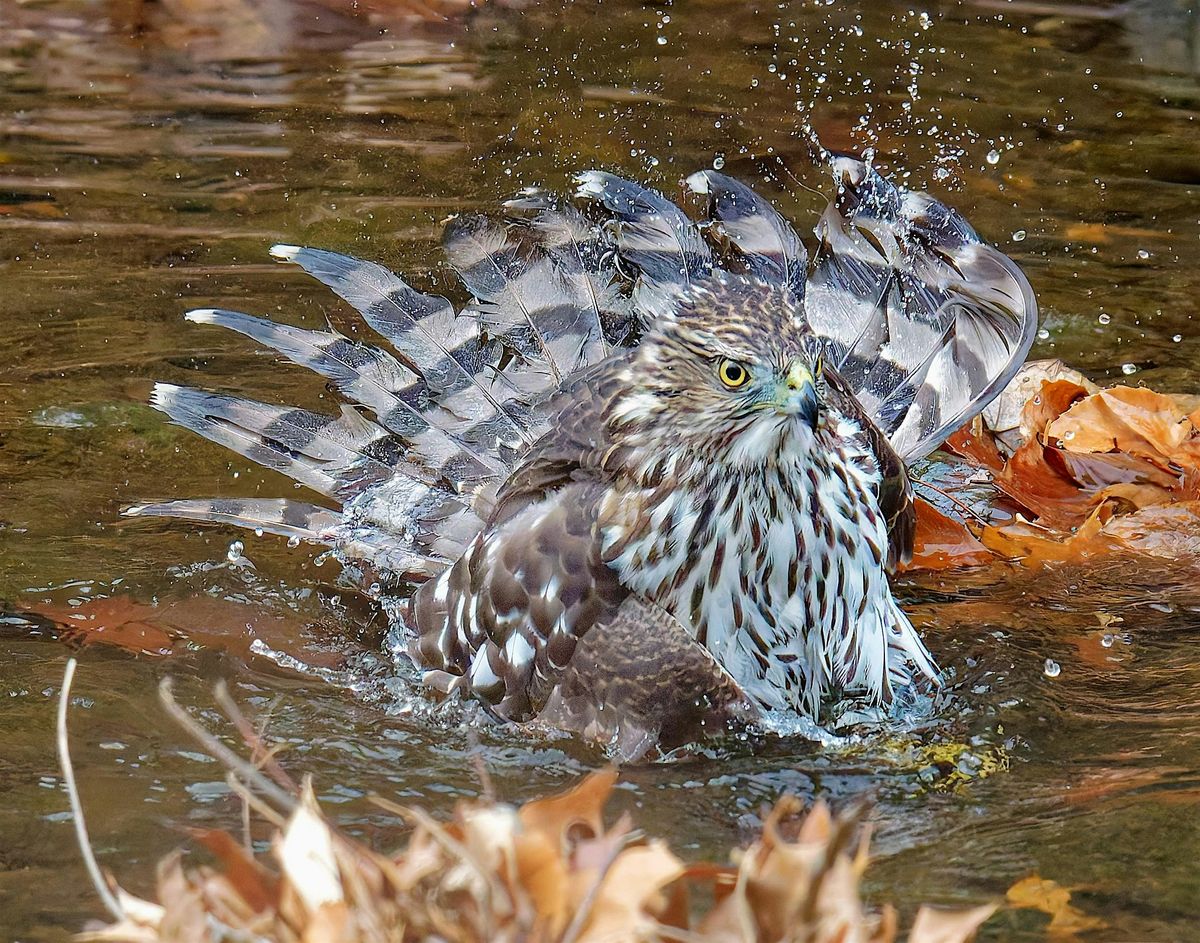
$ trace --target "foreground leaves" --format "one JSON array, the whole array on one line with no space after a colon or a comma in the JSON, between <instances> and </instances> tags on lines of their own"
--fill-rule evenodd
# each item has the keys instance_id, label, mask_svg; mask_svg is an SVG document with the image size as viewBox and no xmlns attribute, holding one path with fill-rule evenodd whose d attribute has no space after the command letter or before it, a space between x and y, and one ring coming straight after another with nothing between
<instances>
[{"instance_id":1,"label":"foreground leaves","mask_svg":"<svg viewBox=\"0 0 1200 943\"><path fill-rule=\"evenodd\" d=\"M918 527L913 566L929 569L976 565L1003 558L1030 564L1081 561L1100 556L1123 553L1200 563L1200 414L1195 397L1171 396L1146 389L1122 386L1101 390L1057 361L1029 363L988 413L991 427L979 419L950 438L945 446L992 488L992 498L969 515L954 507L918 508Z\"/></svg>"},{"instance_id":2,"label":"foreground leaves","mask_svg":"<svg viewBox=\"0 0 1200 943\"><path fill-rule=\"evenodd\" d=\"M601 814L617 779L613 772L591 774L569 792L516 807L487 800L460 803L450 821L441 824L416 808L385 805L413 827L405 847L396 856L383 855L340 833L323 815L307 783L290 815L281 819L269 855L254 856L225 832L196 833L219 866L186 867L177 853L160 864L156 903L118 892L126 917L113 925L81 935L84 940L137 943L247 939L312 943L439 940L461 943L492 941L632 941L681 940L729 943L802 940L811 943L890 943L897 939L897 915L890 906L875 914L863 905L858 888L867 863L867 840L855 841L862 814L835 815L820 802L805 816L797 799L784 797L769 815L759 840L734 854L732 865L686 865L660 840L638 838L626 816L606 827ZM920 909L908 938L913 943L956 943L970 939L995 908L986 906L963 912ZM712 903L698 910L689 904L694 895Z\"/></svg>"}]
</instances>

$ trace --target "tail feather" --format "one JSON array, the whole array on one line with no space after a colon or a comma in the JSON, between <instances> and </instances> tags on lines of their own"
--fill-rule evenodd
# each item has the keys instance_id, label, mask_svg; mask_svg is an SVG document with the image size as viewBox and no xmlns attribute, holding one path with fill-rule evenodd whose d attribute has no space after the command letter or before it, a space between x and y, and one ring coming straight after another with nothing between
<instances>
[{"instance_id":1,"label":"tail feather","mask_svg":"<svg viewBox=\"0 0 1200 943\"><path fill-rule=\"evenodd\" d=\"M530 374L540 363L546 366L544 386L547 391L559 387L563 378L582 366L597 362L606 356L605 338L599 318L587 307L580 306L572 285L554 259L538 246L524 246L501 224L481 216L457 217L447 225L444 235L445 254L477 301L468 310L478 313L485 327L524 356L523 373Z\"/></svg>"},{"instance_id":2,"label":"tail feather","mask_svg":"<svg viewBox=\"0 0 1200 943\"><path fill-rule=\"evenodd\" d=\"M709 232L737 254L749 274L766 282L786 286L798 301L803 298L807 271L807 251L792 226L769 204L745 184L715 171L705 170L691 175L684 182L693 194L707 197L707 215L713 224Z\"/></svg>"},{"instance_id":3,"label":"tail feather","mask_svg":"<svg viewBox=\"0 0 1200 943\"><path fill-rule=\"evenodd\" d=\"M839 184L837 199L828 207L817 229L819 244L806 296L805 313L814 331L824 339L827 360L843 377L904 459L911 461L929 453L951 432L982 409L1015 374L1033 342L1038 308L1029 283L1014 262L983 241L958 213L923 193L901 190L863 162L838 157L832 165Z\"/></svg>"},{"instance_id":4,"label":"tail feather","mask_svg":"<svg viewBox=\"0 0 1200 943\"><path fill-rule=\"evenodd\" d=\"M329 251L276 244L270 252L277 259L295 264L336 292L362 315L367 324L395 347L406 367L422 379L431 397L456 396L470 404L467 410L478 423L488 422L497 440L509 445L529 440L526 417L481 379L500 357L501 351L481 338L476 319L459 315L446 298L419 292L382 266Z\"/></svg>"},{"instance_id":5,"label":"tail feather","mask_svg":"<svg viewBox=\"0 0 1200 943\"><path fill-rule=\"evenodd\" d=\"M527 188L503 204L508 214L527 213L526 217L518 217L512 221L524 227L554 263L563 287L575 305L588 313L598 326L601 341L596 352L587 357L588 365L597 362L597 354L602 357L629 345L635 321L630 298L621 291L611 245L600 228L587 219L579 210L556 195L536 188Z\"/></svg>"},{"instance_id":6,"label":"tail feather","mask_svg":"<svg viewBox=\"0 0 1200 943\"><path fill-rule=\"evenodd\" d=\"M430 469L452 481L484 480L502 470L504 466L497 458L432 424L420 405L415 374L384 351L332 332L306 330L232 311L217 309L199 309L187 313L187 319L196 323L219 325L246 335L275 350L293 362L309 368L331 380L341 393L373 410L382 426L403 438Z\"/></svg>"},{"instance_id":7,"label":"tail feather","mask_svg":"<svg viewBox=\"0 0 1200 943\"><path fill-rule=\"evenodd\" d=\"M337 541L337 532L342 520L340 513L320 506L284 499L188 499L131 506L122 510L125 517L164 517L208 523L228 524L288 538L332 546Z\"/></svg>"},{"instance_id":8,"label":"tail feather","mask_svg":"<svg viewBox=\"0 0 1200 943\"><path fill-rule=\"evenodd\" d=\"M669 311L673 308L672 300L678 292L713 272L712 253L695 224L673 203L657 192L611 174L599 171L588 171L576 176L576 197L598 203L615 219L616 242L621 258L636 268L639 274L635 289L635 302L652 318Z\"/></svg>"},{"instance_id":9,"label":"tail feather","mask_svg":"<svg viewBox=\"0 0 1200 943\"><path fill-rule=\"evenodd\" d=\"M349 407L343 407L341 415L335 418L296 408L273 406L249 400L158 382L151 395L151 404L171 417L173 421L264 466L278 470L318 492L341 501L374 484L384 481L401 471L409 475L420 475L424 470L405 464L405 449L401 441Z\"/></svg>"}]
</instances>

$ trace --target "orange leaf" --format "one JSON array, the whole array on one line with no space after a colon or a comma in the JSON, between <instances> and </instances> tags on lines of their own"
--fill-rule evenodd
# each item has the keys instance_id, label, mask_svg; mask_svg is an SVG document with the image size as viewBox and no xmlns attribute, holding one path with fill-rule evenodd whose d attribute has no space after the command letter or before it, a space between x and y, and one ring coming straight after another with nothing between
<instances>
[{"instance_id":1,"label":"orange leaf","mask_svg":"<svg viewBox=\"0 0 1200 943\"><path fill-rule=\"evenodd\" d=\"M982 531L981 539L985 546L1002 556L1028 564L1048 562L1073 562L1110 552L1114 543L1102 533L1103 524L1113 515L1110 505L1100 505L1074 533L1067 535L1021 519L1001 526L988 526Z\"/></svg>"},{"instance_id":2,"label":"orange leaf","mask_svg":"<svg viewBox=\"0 0 1200 943\"><path fill-rule=\"evenodd\" d=\"M1070 892L1052 880L1043 879L1035 874L1021 880L1008 889L1006 896L1011 905L1018 908L1038 910L1051 916L1051 921L1048 929L1052 936L1073 936L1083 931L1102 928L1107 925L1103 920L1086 915L1070 904Z\"/></svg>"},{"instance_id":3,"label":"orange leaf","mask_svg":"<svg viewBox=\"0 0 1200 943\"><path fill-rule=\"evenodd\" d=\"M1119 387L1102 391L1077 403L1050 424L1046 433L1074 452L1101 452L1122 451L1164 465L1180 456L1193 467L1200 456L1196 441L1197 430L1181 407L1171 397L1143 388Z\"/></svg>"},{"instance_id":4,"label":"orange leaf","mask_svg":"<svg viewBox=\"0 0 1200 943\"><path fill-rule=\"evenodd\" d=\"M601 836L604 832L602 812L616 782L617 774L614 769L591 773L575 787L563 793L529 802L520 808L518 816L525 829L544 833L565 855L569 854L571 846L580 840Z\"/></svg>"},{"instance_id":5,"label":"orange leaf","mask_svg":"<svg viewBox=\"0 0 1200 943\"><path fill-rule=\"evenodd\" d=\"M224 830L191 829L190 834L222 863L225 876L233 888L255 912L259 913L278 904L278 879L257 861Z\"/></svg>"},{"instance_id":6,"label":"orange leaf","mask_svg":"<svg viewBox=\"0 0 1200 943\"><path fill-rule=\"evenodd\" d=\"M990 432L984 428L981 417L977 416L971 423L955 432L944 442L942 447L954 454L966 459L971 463L998 473L1004 467L1004 460Z\"/></svg>"},{"instance_id":7,"label":"orange leaf","mask_svg":"<svg viewBox=\"0 0 1200 943\"><path fill-rule=\"evenodd\" d=\"M916 523L913 558L904 568L936 570L985 564L993 559L993 555L967 528L964 523L943 513L919 496L915 501Z\"/></svg>"}]
</instances>

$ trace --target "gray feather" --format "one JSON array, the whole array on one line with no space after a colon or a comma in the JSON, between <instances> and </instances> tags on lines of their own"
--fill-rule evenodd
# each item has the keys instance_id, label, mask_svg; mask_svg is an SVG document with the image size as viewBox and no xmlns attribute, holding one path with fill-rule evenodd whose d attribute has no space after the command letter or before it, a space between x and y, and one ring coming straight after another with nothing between
<instances>
[{"instance_id":1,"label":"gray feather","mask_svg":"<svg viewBox=\"0 0 1200 943\"><path fill-rule=\"evenodd\" d=\"M685 182L690 192L707 198L706 212L713 225L709 232L731 253L735 254L749 274L771 284L779 284L788 287L797 299L802 299L807 275L807 252L792 226L769 204L743 183L712 170L704 170L689 176Z\"/></svg>"}]
</instances>

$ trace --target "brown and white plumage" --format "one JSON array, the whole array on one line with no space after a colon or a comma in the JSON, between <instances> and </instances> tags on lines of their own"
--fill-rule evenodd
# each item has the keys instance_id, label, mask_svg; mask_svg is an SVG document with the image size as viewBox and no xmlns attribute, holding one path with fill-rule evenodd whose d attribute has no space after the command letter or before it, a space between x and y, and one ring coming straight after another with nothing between
<instances>
[{"instance_id":1,"label":"brown and white plumage","mask_svg":"<svg viewBox=\"0 0 1200 943\"><path fill-rule=\"evenodd\" d=\"M294 479L340 505L341 511L287 502L169 502L130 509L130 513L230 522L331 545L346 563L368 567L393 589L424 580L414 593L386 600L429 687L477 696L506 720L540 719L610 741L626 757L773 711L815 716L825 696L847 692L886 702L899 685L936 674L932 660L890 592L886 570L911 552L913 517L905 463L926 454L999 391L1024 359L1036 325L1036 306L1027 282L1012 262L982 242L958 215L926 195L898 190L866 165L843 157L833 164L839 193L821 221L813 264L788 223L748 187L709 170L688 178L687 187L707 200L699 226L659 194L602 172L580 174L575 204L533 189L509 202L506 222L461 218L448 225L445 251L475 299L460 313L377 266L319 250L277 247L276 257L299 264L355 306L396 353L330 332L304 331L232 312L204 310L188 318L236 329L324 376L355 404L336 418L160 384L154 402L176 421Z\"/></svg>"}]
</instances>

